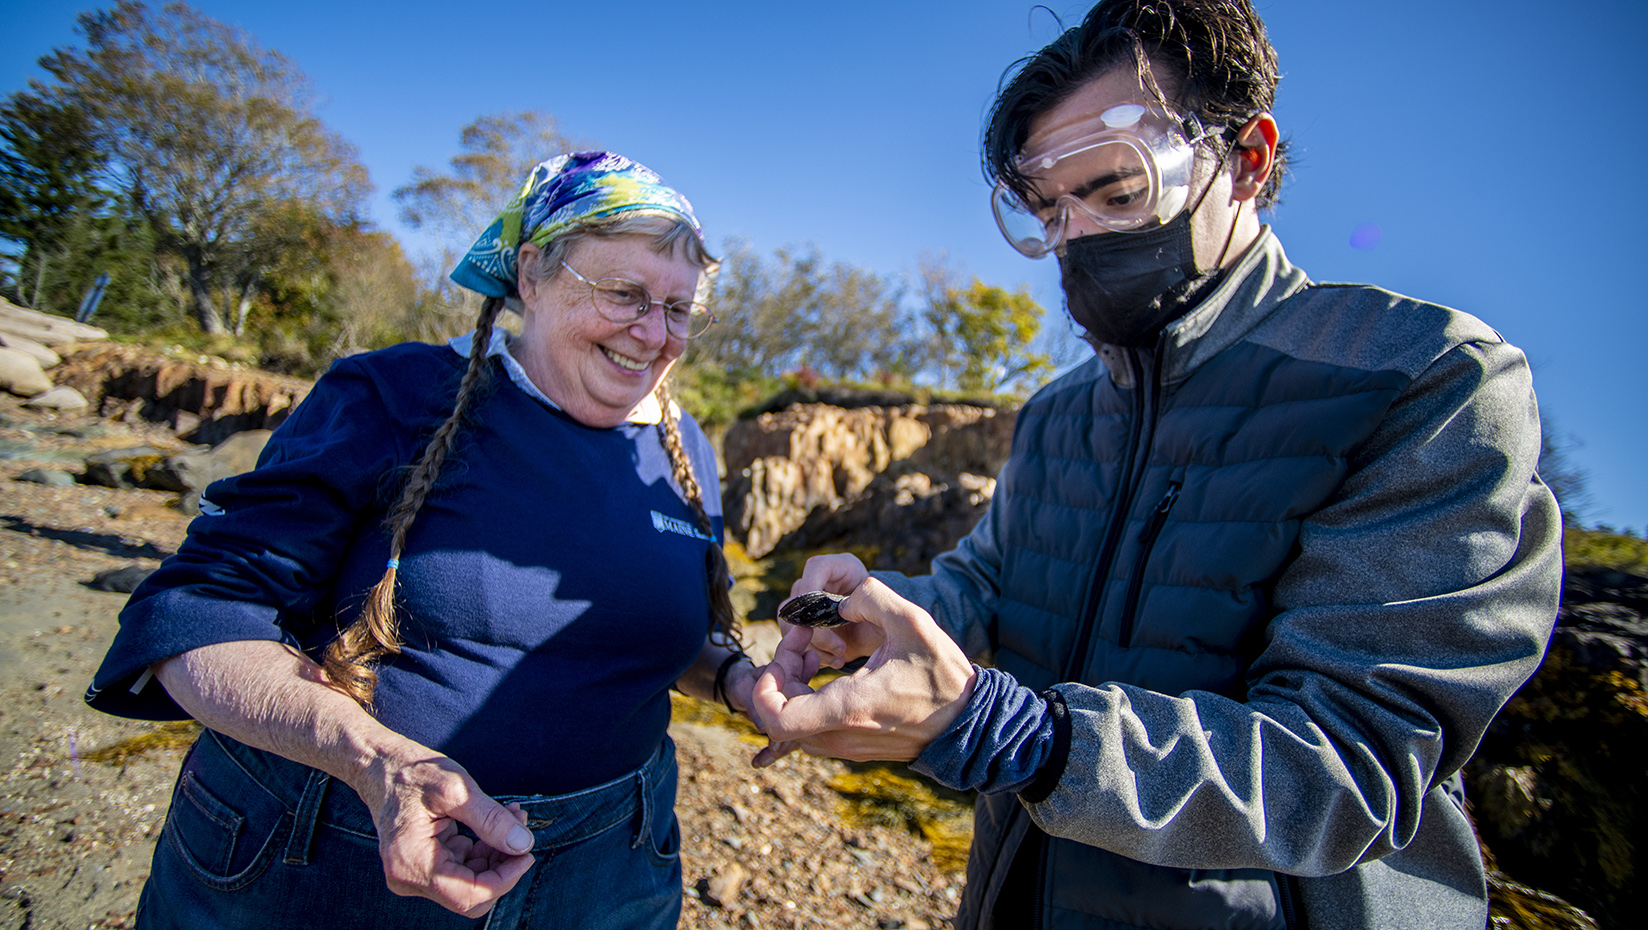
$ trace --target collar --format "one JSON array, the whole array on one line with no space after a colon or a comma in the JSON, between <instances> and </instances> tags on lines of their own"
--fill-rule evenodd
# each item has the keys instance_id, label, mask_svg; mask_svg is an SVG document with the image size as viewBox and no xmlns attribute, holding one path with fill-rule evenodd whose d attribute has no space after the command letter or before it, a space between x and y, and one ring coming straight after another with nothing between
<instances>
[{"instance_id":1,"label":"collar","mask_svg":"<svg viewBox=\"0 0 1648 930\"><path fill-rule=\"evenodd\" d=\"M563 409L542 392L530 379L524 369L508 350L517 337L501 327L494 326L486 353L487 358L497 357L513 383L529 396L556 410ZM662 410L655 394L648 394L627 419L628 423L638 425L655 425L662 421ZM469 358L474 335L473 331L449 339L447 345L465 359ZM678 406L671 401L671 415L679 416Z\"/></svg>"},{"instance_id":2,"label":"collar","mask_svg":"<svg viewBox=\"0 0 1648 930\"><path fill-rule=\"evenodd\" d=\"M1158 344L1163 385L1184 380L1208 360L1242 339L1282 304L1310 284L1307 274L1291 264L1268 224L1219 283L1196 307L1167 328ZM1125 348L1101 343L1096 350L1118 388L1132 388L1133 376Z\"/></svg>"}]
</instances>

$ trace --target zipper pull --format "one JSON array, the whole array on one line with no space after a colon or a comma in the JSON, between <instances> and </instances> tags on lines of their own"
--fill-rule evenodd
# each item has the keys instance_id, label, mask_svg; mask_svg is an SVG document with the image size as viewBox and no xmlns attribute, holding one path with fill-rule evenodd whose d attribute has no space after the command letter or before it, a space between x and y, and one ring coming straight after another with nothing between
<instances>
[{"instance_id":1,"label":"zipper pull","mask_svg":"<svg viewBox=\"0 0 1648 930\"><path fill-rule=\"evenodd\" d=\"M1160 530L1162 524L1178 498L1182 487L1182 482L1169 482L1167 491L1153 512L1150 518L1142 529L1137 540L1142 543L1149 543Z\"/></svg>"}]
</instances>

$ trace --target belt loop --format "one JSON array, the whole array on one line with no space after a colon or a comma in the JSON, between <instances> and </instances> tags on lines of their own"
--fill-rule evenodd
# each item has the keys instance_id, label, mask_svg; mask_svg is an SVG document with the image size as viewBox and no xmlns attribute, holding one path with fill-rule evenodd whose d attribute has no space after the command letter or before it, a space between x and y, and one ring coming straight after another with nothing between
<instances>
[{"instance_id":1,"label":"belt loop","mask_svg":"<svg viewBox=\"0 0 1648 930\"><path fill-rule=\"evenodd\" d=\"M294 815L294 824L286 847L284 863L302 866L308 865L313 835L330 776L317 769L311 769Z\"/></svg>"}]
</instances>

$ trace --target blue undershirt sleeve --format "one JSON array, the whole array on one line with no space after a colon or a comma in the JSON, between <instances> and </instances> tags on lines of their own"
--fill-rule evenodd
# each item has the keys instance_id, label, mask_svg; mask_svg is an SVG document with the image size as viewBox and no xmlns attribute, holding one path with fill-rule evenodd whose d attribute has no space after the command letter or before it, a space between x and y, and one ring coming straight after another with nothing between
<instances>
[{"instance_id":1,"label":"blue undershirt sleeve","mask_svg":"<svg viewBox=\"0 0 1648 930\"><path fill-rule=\"evenodd\" d=\"M1040 694L1018 683L1012 676L995 669L978 668L977 684L968 705L947 730L934 740L911 765L912 769L956 790L976 790L985 795L1038 789L1049 779L1055 784L1067 754L1070 727L1057 725L1063 706L1055 691Z\"/></svg>"}]
</instances>

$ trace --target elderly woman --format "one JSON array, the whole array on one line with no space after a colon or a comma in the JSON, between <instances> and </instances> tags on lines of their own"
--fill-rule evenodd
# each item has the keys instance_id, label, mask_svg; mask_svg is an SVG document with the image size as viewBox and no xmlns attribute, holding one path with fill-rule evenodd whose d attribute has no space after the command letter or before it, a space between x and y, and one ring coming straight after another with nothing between
<instances>
[{"instance_id":1,"label":"elderly woman","mask_svg":"<svg viewBox=\"0 0 1648 930\"><path fill-rule=\"evenodd\" d=\"M134 593L87 701L110 713L155 719L191 716L207 727L186 758L138 913L140 927L469 927L562 927L675 927L681 895L673 747L666 734L670 687L746 709L756 669L739 653L724 561L713 452L698 426L669 402L664 380L688 341L715 321L703 303L714 266L688 201L644 167L611 153L577 153L543 162L451 276L486 297L475 332L443 346L407 344L338 361L270 442L257 471L212 485L183 547ZM494 323L507 298L524 305L523 334L512 339Z\"/></svg>"}]
</instances>

